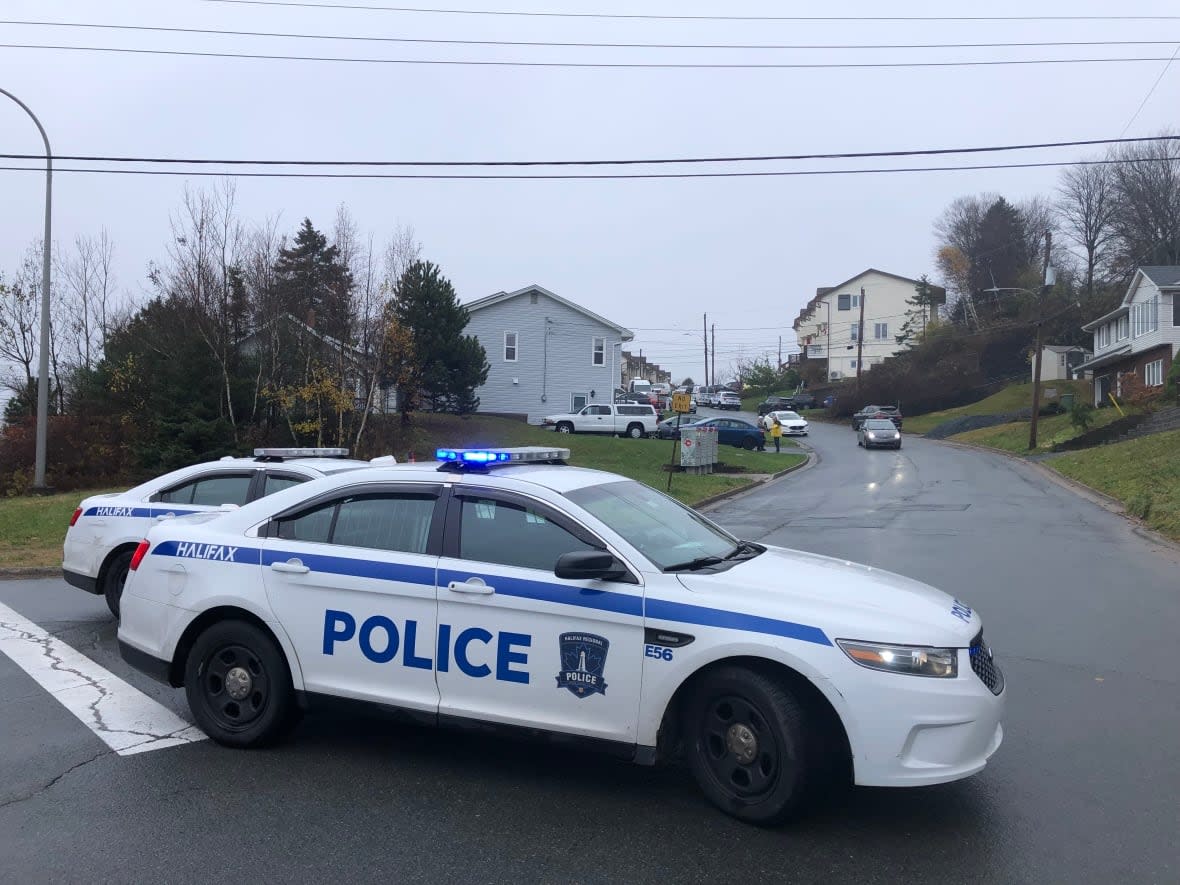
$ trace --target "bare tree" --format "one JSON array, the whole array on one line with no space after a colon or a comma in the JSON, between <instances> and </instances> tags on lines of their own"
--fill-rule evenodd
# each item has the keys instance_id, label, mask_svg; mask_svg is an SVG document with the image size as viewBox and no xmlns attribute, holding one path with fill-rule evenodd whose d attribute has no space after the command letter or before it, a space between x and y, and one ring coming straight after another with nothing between
<instances>
[{"instance_id":1,"label":"bare tree","mask_svg":"<svg viewBox=\"0 0 1180 885\"><path fill-rule=\"evenodd\" d=\"M284 383L281 377L283 337L278 321L282 310L280 300L277 296L275 266L280 251L285 245L285 238L279 233L280 217L276 215L268 218L250 232L246 239L242 264L243 277L251 309L251 330L257 342L255 352L258 363L256 372L250 418L251 423L259 420L259 409L264 400L264 392L273 382Z\"/></svg>"},{"instance_id":2,"label":"bare tree","mask_svg":"<svg viewBox=\"0 0 1180 885\"><path fill-rule=\"evenodd\" d=\"M0 285L0 357L17 365L23 372L23 379L9 378L6 383L13 392L24 392L30 390L35 380L32 368L38 357L41 292L41 240L36 240L28 247L15 277L9 286Z\"/></svg>"},{"instance_id":3,"label":"bare tree","mask_svg":"<svg viewBox=\"0 0 1180 885\"><path fill-rule=\"evenodd\" d=\"M1057 207L1052 201L1040 195L1035 195L1018 203L1017 207L1024 221L1027 253L1034 256L1042 253L1045 232L1050 231L1057 235L1060 229L1060 218Z\"/></svg>"},{"instance_id":4,"label":"bare tree","mask_svg":"<svg viewBox=\"0 0 1180 885\"><path fill-rule=\"evenodd\" d=\"M110 328L111 316L114 310L113 245L105 229L96 237L80 235L75 238L73 254L57 249L57 278L60 282L56 294L63 308L64 328L68 328L71 352L63 353L63 357L72 367L91 369L101 357Z\"/></svg>"},{"instance_id":5,"label":"bare tree","mask_svg":"<svg viewBox=\"0 0 1180 885\"><path fill-rule=\"evenodd\" d=\"M165 271L153 271L153 281L170 296L178 299L188 307L194 331L204 342L219 365L224 385L222 409L237 435L237 417L234 412L231 381L237 360L237 344L247 317L245 290L240 264L244 231L235 216L236 189L232 180L224 180L215 190L199 193L186 189L182 209L172 220L172 239L168 246L169 264Z\"/></svg>"},{"instance_id":6,"label":"bare tree","mask_svg":"<svg viewBox=\"0 0 1180 885\"><path fill-rule=\"evenodd\" d=\"M1102 165L1068 166L1062 173L1057 193L1057 203L1064 233L1085 251L1084 287L1087 295L1093 295L1095 277L1100 266L1104 265L1114 236L1115 191L1111 167Z\"/></svg>"},{"instance_id":7,"label":"bare tree","mask_svg":"<svg viewBox=\"0 0 1180 885\"><path fill-rule=\"evenodd\" d=\"M1116 197L1112 223L1117 237L1116 260L1122 275L1130 275L1137 264L1180 264L1180 160L1174 159L1170 142L1141 142L1123 145L1111 154L1118 162L1110 167Z\"/></svg>"}]
</instances>

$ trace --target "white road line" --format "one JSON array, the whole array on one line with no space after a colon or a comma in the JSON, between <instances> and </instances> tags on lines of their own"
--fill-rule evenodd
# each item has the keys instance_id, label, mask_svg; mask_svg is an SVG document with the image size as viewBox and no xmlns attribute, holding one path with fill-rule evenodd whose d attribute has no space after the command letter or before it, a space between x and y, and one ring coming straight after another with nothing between
<instances>
[{"instance_id":1,"label":"white road line","mask_svg":"<svg viewBox=\"0 0 1180 885\"><path fill-rule=\"evenodd\" d=\"M206 740L206 735L173 712L7 606L0 604L0 651L6 655L119 755L129 755Z\"/></svg>"}]
</instances>

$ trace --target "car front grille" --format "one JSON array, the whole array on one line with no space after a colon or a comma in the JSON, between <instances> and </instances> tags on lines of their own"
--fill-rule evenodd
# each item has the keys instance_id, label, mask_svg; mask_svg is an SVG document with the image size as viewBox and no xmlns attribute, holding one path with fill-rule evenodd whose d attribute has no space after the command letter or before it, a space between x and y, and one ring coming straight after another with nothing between
<instances>
[{"instance_id":1,"label":"car front grille","mask_svg":"<svg viewBox=\"0 0 1180 885\"><path fill-rule=\"evenodd\" d=\"M1004 678L1001 670L994 660L992 650L984 641L982 631L972 641L969 647L969 656L972 669L978 677L993 694L999 695L1004 687Z\"/></svg>"}]
</instances>

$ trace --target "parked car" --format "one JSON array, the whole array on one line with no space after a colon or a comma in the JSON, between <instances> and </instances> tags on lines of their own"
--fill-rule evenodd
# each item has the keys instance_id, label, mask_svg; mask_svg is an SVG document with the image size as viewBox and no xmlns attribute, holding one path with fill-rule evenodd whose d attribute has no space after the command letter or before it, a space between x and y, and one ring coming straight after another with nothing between
<instances>
[{"instance_id":1,"label":"parked car","mask_svg":"<svg viewBox=\"0 0 1180 885\"><path fill-rule=\"evenodd\" d=\"M790 402L789 408L796 410L814 408L816 403L815 398L812 394L805 392L798 392L789 398Z\"/></svg>"},{"instance_id":2,"label":"parked car","mask_svg":"<svg viewBox=\"0 0 1180 885\"><path fill-rule=\"evenodd\" d=\"M788 410L792 409L792 401L789 397L775 396L769 396L757 406L757 413L760 417L777 410Z\"/></svg>"},{"instance_id":3,"label":"parked car","mask_svg":"<svg viewBox=\"0 0 1180 885\"><path fill-rule=\"evenodd\" d=\"M625 435L636 440L657 432L658 416L653 406L635 403L617 403L612 405L596 404L588 405L578 412L547 416L542 419L542 426L560 433L603 433Z\"/></svg>"},{"instance_id":4,"label":"parked car","mask_svg":"<svg viewBox=\"0 0 1180 885\"><path fill-rule=\"evenodd\" d=\"M719 394L716 406L718 409L739 411L742 406L741 397L736 393L731 391L723 390Z\"/></svg>"},{"instance_id":5,"label":"parked car","mask_svg":"<svg viewBox=\"0 0 1180 885\"><path fill-rule=\"evenodd\" d=\"M860 426L865 420L873 418L890 419L899 430L902 426L902 416L899 409L895 406L868 405L852 416L852 427L854 431L859 430Z\"/></svg>"},{"instance_id":6,"label":"parked car","mask_svg":"<svg viewBox=\"0 0 1180 885\"><path fill-rule=\"evenodd\" d=\"M777 410L767 414L760 419L760 425L768 432L776 419L781 426L784 435L791 436L808 436L808 422L797 413L791 410Z\"/></svg>"},{"instance_id":7,"label":"parked car","mask_svg":"<svg viewBox=\"0 0 1180 885\"><path fill-rule=\"evenodd\" d=\"M717 428L719 445L730 445L748 450L761 449L765 444L765 436L762 430L750 422L738 418L714 417L695 422L693 426L713 426Z\"/></svg>"},{"instance_id":8,"label":"parked car","mask_svg":"<svg viewBox=\"0 0 1180 885\"><path fill-rule=\"evenodd\" d=\"M901 431L887 418L870 417L863 421L857 432L857 445L866 449L878 447L901 449Z\"/></svg>"}]
</instances>

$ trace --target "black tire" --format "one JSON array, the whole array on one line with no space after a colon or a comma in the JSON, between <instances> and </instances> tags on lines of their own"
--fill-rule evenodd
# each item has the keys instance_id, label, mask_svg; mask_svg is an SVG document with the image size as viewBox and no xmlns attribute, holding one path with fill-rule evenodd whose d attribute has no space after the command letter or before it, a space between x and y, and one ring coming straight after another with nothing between
<instances>
[{"instance_id":1,"label":"black tire","mask_svg":"<svg viewBox=\"0 0 1180 885\"><path fill-rule=\"evenodd\" d=\"M824 767L815 732L810 726L805 708L788 689L761 673L727 664L704 676L685 707L683 726L688 763L702 792L722 811L746 822L764 825L778 824L804 810L811 797L812 787Z\"/></svg>"},{"instance_id":2,"label":"black tire","mask_svg":"<svg viewBox=\"0 0 1180 885\"><path fill-rule=\"evenodd\" d=\"M632 439L641 439L644 435L644 430L642 424L635 423L628 426L626 435Z\"/></svg>"},{"instance_id":3,"label":"black tire","mask_svg":"<svg viewBox=\"0 0 1180 885\"><path fill-rule=\"evenodd\" d=\"M107 566L104 575L102 585L102 592L105 598L109 609L117 620L120 616L121 598L129 570L134 550L124 550L114 556Z\"/></svg>"},{"instance_id":4,"label":"black tire","mask_svg":"<svg viewBox=\"0 0 1180 885\"><path fill-rule=\"evenodd\" d=\"M572 424L568 422L562 422L556 425L556 429L557 433L570 434L574 433L574 428Z\"/></svg>"},{"instance_id":5,"label":"black tire","mask_svg":"<svg viewBox=\"0 0 1180 885\"><path fill-rule=\"evenodd\" d=\"M900 450L902 446L900 441L894 446L895 450Z\"/></svg>"},{"instance_id":6,"label":"black tire","mask_svg":"<svg viewBox=\"0 0 1180 885\"><path fill-rule=\"evenodd\" d=\"M741 441L741 446L744 450L751 451L755 450L758 446L756 441L751 437L746 437Z\"/></svg>"},{"instance_id":7,"label":"black tire","mask_svg":"<svg viewBox=\"0 0 1180 885\"><path fill-rule=\"evenodd\" d=\"M217 743L238 748L260 747L275 742L287 733L297 720L299 715L286 659L275 641L264 631L250 623L231 619L214 623L198 636L184 664L184 684L188 703L198 726Z\"/></svg>"}]
</instances>

